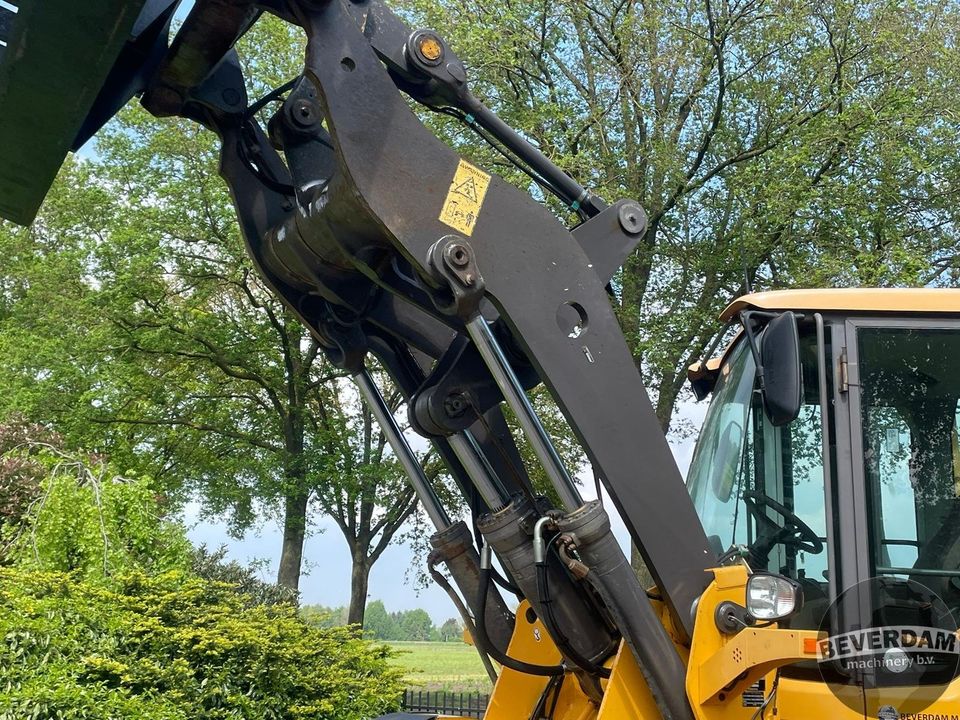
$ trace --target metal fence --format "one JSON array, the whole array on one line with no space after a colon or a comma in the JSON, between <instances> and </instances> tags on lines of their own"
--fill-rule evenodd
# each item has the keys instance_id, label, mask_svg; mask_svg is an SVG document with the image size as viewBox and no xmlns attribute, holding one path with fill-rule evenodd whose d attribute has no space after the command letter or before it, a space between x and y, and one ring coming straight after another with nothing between
<instances>
[{"instance_id":1,"label":"metal fence","mask_svg":"<svg viewBox=\"0 0 960 720\"><path fill-rule=\"evenodd\" d=\"M435 691L406 690L404 694L403 709L410 712L418 712L437 713L453 716L475 718L483 718L489 701L489 695L476 692L471 693Z\"/></svg>"}]
</instances>

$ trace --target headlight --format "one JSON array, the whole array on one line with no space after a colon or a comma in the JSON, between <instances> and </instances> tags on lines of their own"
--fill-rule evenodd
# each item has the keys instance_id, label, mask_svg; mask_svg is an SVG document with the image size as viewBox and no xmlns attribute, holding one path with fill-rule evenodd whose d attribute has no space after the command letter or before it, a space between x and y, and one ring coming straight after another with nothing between
<instances>
[{"instance_id":1,"label":"headlight","mask_svg":"<svg viewBox=\"0 0 960 720\"><path fill-rule=\"evenodd\" d=\"M788 578L779 575L764 573L755 573L748 578L746 589L746 608L749 614L758 620L765 621L775 621L789 616L801 609L803 601L802 591L798 583Z\"/></svg>"}]
</instances>

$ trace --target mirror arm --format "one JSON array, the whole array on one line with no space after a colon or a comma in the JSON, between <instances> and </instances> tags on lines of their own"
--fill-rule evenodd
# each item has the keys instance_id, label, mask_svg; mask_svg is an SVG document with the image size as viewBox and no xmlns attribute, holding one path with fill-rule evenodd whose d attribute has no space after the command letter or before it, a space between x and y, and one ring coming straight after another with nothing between
<instances>
[{"instance_id":1,"label":"mirror arm","mask_svg":"<svg viewBox=\"0 0 960 720\"><path fill-rule=\"evenodd\" d=\"M744 330L748 343L749 347L754 359L756 369L755 373L761 393L765 392L764 368L761 360L761 356L755 330L753 324L753 318L758 317L769 319L777 317L777 313L773 313L758 311L741 311L739 314L739 320Z\"/></svg>"}]
</instances>

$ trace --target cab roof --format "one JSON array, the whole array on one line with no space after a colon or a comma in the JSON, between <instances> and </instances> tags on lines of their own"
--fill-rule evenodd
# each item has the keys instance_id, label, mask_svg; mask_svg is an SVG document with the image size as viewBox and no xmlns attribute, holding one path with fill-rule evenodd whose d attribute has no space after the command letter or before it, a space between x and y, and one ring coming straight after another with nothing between
<instances>
[{"instance_id":1,"label":"cab roof","mask_svg":"<svg viewBox=\"0 0 960 720\"><path fill-rule=\"evenodd\" d=\"M749 294L736 299L721 313L721 321L730 321L741 311L750 309L837 312L856 314L885 313L936 314L960 314L960 289L908 288L843 288L839 289L810 289L771 291Z\"/></svg>"}]
</instances>

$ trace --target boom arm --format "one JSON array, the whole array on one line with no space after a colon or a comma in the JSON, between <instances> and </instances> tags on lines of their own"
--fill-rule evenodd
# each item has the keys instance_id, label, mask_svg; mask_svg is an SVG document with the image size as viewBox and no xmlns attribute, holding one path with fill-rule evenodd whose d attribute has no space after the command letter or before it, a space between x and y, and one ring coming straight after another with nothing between
<instances>
[{"instance_id":1,"label":"boom arm","mask_svg":"<svg viewBox=\"0 0 960 720\"><path fill-rule=\"evenodd\" d=\"M557 402L641 552L681 637L690 638L694 608L715 562L610 304L607 288L612 276L644 235L646 217L637 203L625 199L608 206L558 169L470 93L463 64L435 31L412 30L378 0L296 0L255 3L242 0L198 0L170 48L155 63L142 102L155 115L183 115L215 131L222 141L221 173L230 189L251 260L267 283L322 343L331 361L355 373L368 401L377 402L364 362L370 353L389 371L408 400L412 426L435 443L502 564L541 617L587 692L600 693L595 681L621 634L631 648L665 717L689 717L683 690L684 665L612 536L602 506L583 501L523 393L542 382ZM302 26L309 40L304 72L264 133L249 108L234 43L265 10ZM445 108L497 140L583 219L572 231L526 193L460 158L419 121L400 91L432 109ZM505 401L515 413L562 501L563 508L548 508L535 495L499 406ZM495 591L481 588L475 556L452 573L475 610L478 586L487 599L484 617L494 654L505 650L505 607ZM536 555L533 525L538 519L556 529L590 571L585 582L560 552ZM415 466L409 474L442 538L458 534ZM132 81L97 101L101 113L144 88ZM405 457L402 435L393 433L394 451Z\"/></svg>"}]
</instances>

